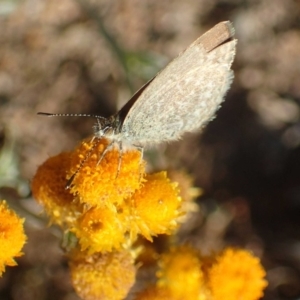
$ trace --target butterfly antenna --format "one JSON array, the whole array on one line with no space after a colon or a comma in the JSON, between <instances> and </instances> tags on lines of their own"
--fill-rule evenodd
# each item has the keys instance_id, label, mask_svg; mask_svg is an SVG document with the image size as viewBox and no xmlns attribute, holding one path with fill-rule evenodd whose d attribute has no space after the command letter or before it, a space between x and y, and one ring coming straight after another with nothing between
<instances>
[{"instance_id":1,"label":"butterfly antenna","mask_svg":"<svg viewBox=\"0 0 300 300\"><path fill-rule=\"evenodd\" d=\"M99 144L100 139L97 138L95 142L94 142L92 146L84 158L85 159L82 159L79 166L73 174L67 181L65 188L66 189L70 189L71 186L74 179L78 173L84 165L88 159L91 155L96 146ZM93 140L92 141L93 143Z\"/></svg>"},{"instance_id":2,"label":"butterfly antenna","mask_svg":"<svg viewBox=\"0 0 300 300\"><path fill-rule=\"evenodd\" d=\"M93 117L99 119L106 119L103 117L98 115L88 114L71 114L55 113L49 113L43 112L39 112L36 114L50 117Z\"/></svg>"}]
</instances>

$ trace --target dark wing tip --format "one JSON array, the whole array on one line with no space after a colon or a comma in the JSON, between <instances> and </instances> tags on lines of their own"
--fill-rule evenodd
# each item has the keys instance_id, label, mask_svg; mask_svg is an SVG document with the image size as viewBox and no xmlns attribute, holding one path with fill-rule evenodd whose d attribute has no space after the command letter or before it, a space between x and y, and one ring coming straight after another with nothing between
<instances>
[{"instance_id":1,"label":"dark wing tip","mask_svg":"<svg viewBox=\"0 0 300 300\"><path fill-rule=\"evenodd\" d=\"M195 43L201 44L207 52L209 52L226 42L233 39L235 33L235 29L230 21L224 21L219 23L212 28L204 34L199 38L197 39Z\"/></svg>"}]
</instances>

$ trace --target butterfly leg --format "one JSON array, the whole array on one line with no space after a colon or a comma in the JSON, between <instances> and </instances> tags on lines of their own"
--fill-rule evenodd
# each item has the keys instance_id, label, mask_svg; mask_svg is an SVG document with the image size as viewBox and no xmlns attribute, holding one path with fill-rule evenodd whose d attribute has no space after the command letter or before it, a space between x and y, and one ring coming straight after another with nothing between
<instances>
[{"instance_id":1,"label":"butterfly leg","mask_svg":"<svg viewBox=\"0 0 300 300\"><path fill-rule=\"evenodd\" d=\"M112 141L104 150L101 155L101 156L96 165L97 166L100 164L107 153L108 152L113 148L115 141Z\"/></svg>"},{"instance_id":2,"label":"butterfly leg","mask_svg":"<svg viewBox=\"0 0 300 300\"><path fill-rule=\"evenodd\" d=\"M119 150L118 165L117 171L116 178L118 177L121 169L122 158L123 150L123 146L122 141L120 141L118 142Z\"/></svg>"},{"instance_id":3,"label":"butterfly leg","mask_svg":"<svg viewBox=\"0 0 300 300\"><path fill-rule=\"evenodd\" d=\"M140 165L142 162L144 151L144 147L136 145L132 145L139 151L140 151ZM142 173L140 170L140 174L139 181L141 182L142 177Z\"/></svg>"}]
</instances>

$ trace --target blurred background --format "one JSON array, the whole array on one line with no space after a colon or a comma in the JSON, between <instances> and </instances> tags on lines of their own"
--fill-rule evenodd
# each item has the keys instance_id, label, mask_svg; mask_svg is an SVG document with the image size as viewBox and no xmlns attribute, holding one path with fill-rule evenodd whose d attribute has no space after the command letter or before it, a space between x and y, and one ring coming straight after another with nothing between
<instances>
[{"instance_id":1,"label":"blurred background","mask_svg":"<svg viewBox=\"0 0 300 300\"><path fill-rule=\"evenodd\" d=\"M194 244L204 253L230 245L249 249L259 256L268 273L269 284L264 299L300 299L300 44L300 0L166 0L162 1L150 0L51 0L47 1L25 0L0 0L0 198L7 200L10 206L26 219L25 227L28 238L24 251L25 255L19 259L17 268L8 267L0 281L0 299L55 299L74 300L78 299L71 286L65 256L60 246L62 234L54 227L49 228L47 220L41 213L41 209L30 196L30 182L38 166L49 157L71 149L82 139L91 135L94 118L47 118L35 115L39 111L65 113L87 113L109 116L117 111L136 90L200 35L221 21L232 20L238 41L237 54L234 63L235 80L216 118L200 134L188 134L180 141L151 149L145 154L150 170L170 169L190 174L195 186L203 191L197 202L199 207L181 233L181 240Z\"/></svg>"}]
</instances>

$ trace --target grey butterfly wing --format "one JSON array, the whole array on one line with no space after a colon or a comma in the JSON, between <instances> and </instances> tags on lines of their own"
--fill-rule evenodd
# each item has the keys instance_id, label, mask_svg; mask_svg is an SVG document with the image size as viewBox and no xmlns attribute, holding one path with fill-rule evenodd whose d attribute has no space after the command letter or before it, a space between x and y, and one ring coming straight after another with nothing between
<instances>
[{"instance_id":1,"label":"grey butterfly wing","mask_svg":"<svg viewBox=\"0 0 300 300\"><path fill-rule=\"evenodd\" d=\"M199 129L211 119L223 100L224 95L228 89L233 79L233 73L230 69L235 54L236 40L231 40L234 34L234 30L230 22L223 22L218 24L199 38L165 68L149 83L144 86L141 90L137 92L138 96L131 104L132 106L127 105L126 115L124 118L121 130L122 139L134 144L158 143L164 141L169 141L178 139L185 132L191 132Z\"/></svg>"}]
</instances>

